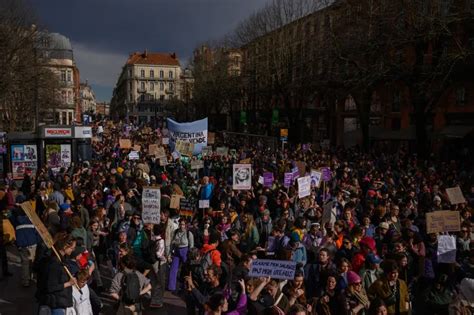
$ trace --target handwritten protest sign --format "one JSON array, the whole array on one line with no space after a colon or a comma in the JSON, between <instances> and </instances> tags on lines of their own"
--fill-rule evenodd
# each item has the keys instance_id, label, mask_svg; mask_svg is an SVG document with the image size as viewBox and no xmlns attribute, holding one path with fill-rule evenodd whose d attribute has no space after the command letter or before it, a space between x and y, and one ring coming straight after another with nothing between
<instances>
[{"instance_id":1,"label":"handwritten protest sign","mask_svg":"<svg viewBox=\"0 0 474 315\"><path fill-rule=\"evenodd\" d=\"M456 239L454 236L448 235L439 235L438 238L438 242L437 255L438 257L437 262L440 263L455 263L456 261Z\"/></svg>"},{"instance_id":2,"label":"handwritten protest sign","mask_svg":"<svg viewBox=\"0 0 474 315\"><path fill-rule=\"evenodd\" d=\"M426 214L426 223L427 233L432 233L453 232L460 231L460 215L459 211L441 210L443 211L437 211Z\"/></svg>"},{"instance_id":3,"label":"handwritten protest sign","mask_svg":"<svg viewBox=\"0 0 474 315\"><path fill-rule=\"evenodd\" d=\"M159 188L152 188L148 187L143 189L142 198L142 219L144 223L160 224L161 197Z\"/></svg>"},{"instance_id":4,"label":"handwritten protest sign","mask_svg":"<svg viewBox=\"0 0 474 315\"><path fill-rule=\"evenodd\" d=\"M137 151L131 151L128 155L129 160L138 160L139 158L139 152Z\"/></svg>"},{"instance_id":5,"label":"handwritten protest sign","mask_svg":"<svg viewBox=\"0 0 474 315\"><path fill-rule=\"evenodd\" d=\"M207 143L212 145L213 144L215 143L215 133L213 132L208 132L208 136Z\"/></svg>"},{"instance_id":6,"label":"handwritten protest sign","mask_svg":"<svg viewBox=\"0 0 474 315\"><path fill-rule=\"evenodd\" d=\"M201 209L205 208L209 208L210 204L209 205L209 200L199 200L199 208Z\"/></svg>"},{"instance_id":7,"label":"handwritten protest sign","mask_svg":"<svg viewBox=\"0 0 474 315\"><path fill-rule=\"evenodd\" d=\"M27 216L35 227L42 240L44 241L45 245L49 248L53 247L54 243L52 237L47 229L35 211L35 210L32 205L31 202L25 202L21 204L21 207L24 211Z\"/></svg>"},{"instance_id":8,"label":"handwritten protest sign","mask_svg":"<svg viewBox=\"0 0 474 315\"><path fill-rule=\"evenodd\" d=\"M298 196L300 199L306 197L310 195L311 191L311 177L309 176L304 176L306 177L302 177L298 178Z\"/></svg>"},{"instance_id":9,"label":"handwritten protest sign","mask_svg":"<svg viewBox=\"0 0 474 315\"><path fill-rule=\"evenodd\" d=\"M148 147L148 154L153 156L157 157L157 154L159 146L156 144L150 144Z\"/></svg>"},{"instance_id":10,"label":"handwritten protest sign","mask_svg":"<svg viewBox=\"0 0 474 315\"><path fill-rule=\"evenodd\" d=\"M119 145L121 149L131 149L132 147L132 143L130 139L119 139Z\"/></svg>"},{"instance_id":11,"label":"handwritten protest sign","mask_svg":"<svg viewBox=\"0 0 474 315\"><path fill-rule=\"evenodd\" d=\"M252 262L249 274L250 277L270 277L274 279L290 280L294 279L296 267L296 262L292 261L273 260L263 259L257 259Z\"/></svg>"},{"instance_id":12,"label":"handwritten protest sign","mask_svg":"<svg viewBox=\"0 0 474 315\"><path fill-rule=\"evenodd\" d=\"M204 161L200 160L192 160L191 163L191 169L200 169L204 168Z\"/></svg>"},{"instance_id":13,"label":"handwritten protest sign","mask_svg":"<svg viewBox=\"0 0 474 315\"><path fill-rule=\"evenodd\" d=\"M322 173L319 171L315 170L311 170L311 184L315 186L316 187L320 187L320 185L322 177Z\"/></svg>"},{"instance_id":14,"label":"handwritten protest sign","mask_svg":"<svg viewBox=\"0 0 474 315\"><path fill-rule=\"evenodd\" d=\"M459 186L455 186L457 187L447 188L446 191L449 200L452 205L463 203L466 203L466 201L461 190Z\"/></svg>"},{"instance_id":15,"label":"handwritten protest sign","mask_svg":"<svg viewBox=\"0 0 474 315\"><path fill-rule=\"evenodd\" d=\"M165 145L169 145L169 138L165 137L163 138L162 139L162 144Z\"/></svg>"},{"instance_id":16,"label":"handwritten protest sign","mask_svg":"<svg viewBox=\"0 0 474 315\"><path fill-rule=\"evenodd\" d=\"M182 196L181 196L177 194L173 194L171 197L170 204L170 208L173 209L178 209L180 206L180 201Z\"/></svg>"}]
</instances>

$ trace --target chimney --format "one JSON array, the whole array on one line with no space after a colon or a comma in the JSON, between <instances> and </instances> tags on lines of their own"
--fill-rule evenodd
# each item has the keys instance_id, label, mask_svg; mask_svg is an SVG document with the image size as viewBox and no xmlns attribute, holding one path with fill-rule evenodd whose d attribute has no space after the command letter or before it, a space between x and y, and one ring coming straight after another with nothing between
<instances>
[{"instance_id":1,"label":"chimney","mask_svg":"<svg viewBox=\"0 0 474 315\"><path fill-rule=\"evenodd\" d=\"M175 59L176 59L176 54L174 51L171 55L172 58Z\"/></svg>"},{"instance_id":2,"label":"chimney","mask_svg":"<svg viewBox=\"0 0 474 315\"><path fill-rule=\"evenodd\" d=\"M147 49L145 49L143 55L144 58L147 58L148 54Z\"/></svg>"}]
</instances>

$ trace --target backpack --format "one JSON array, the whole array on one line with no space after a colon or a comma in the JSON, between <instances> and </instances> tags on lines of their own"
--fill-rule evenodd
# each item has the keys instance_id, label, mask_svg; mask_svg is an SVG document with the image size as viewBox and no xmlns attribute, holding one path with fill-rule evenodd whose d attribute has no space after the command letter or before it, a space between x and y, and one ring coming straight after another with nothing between
<instances>
[{"instance_id":1,"label":"backpack","mask_svg":"<svg viewBox=\"0 0 474 315\"><path fill-rule=\"evenodd\" d=\"M213 249L209 251L208 251L201 259L200 263L201 269L203 272L207 270L207 268L213 264L212 259L212 255L211 257L212 252L216 251L218 249Z\"/></svg>"},{"instance_id":2,"label":"backpack","mask_svg":"<svg viewBox=\"0 0 474 315\"><path fill-rule=\"evenodd\" d=\"M125 305L131 305L139 303L140 293L141 289L140 285L139 278L135 271L128 273L124 273L122 280L122 300Z\"/></svg>"}]
</instances>

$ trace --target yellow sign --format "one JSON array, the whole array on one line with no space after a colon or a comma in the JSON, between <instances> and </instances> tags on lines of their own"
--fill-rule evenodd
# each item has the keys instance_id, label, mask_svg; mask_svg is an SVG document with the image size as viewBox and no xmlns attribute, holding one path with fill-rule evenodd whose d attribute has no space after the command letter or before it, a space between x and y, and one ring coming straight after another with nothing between
<instances>
[{"instance_id":1,"label":"yellow sign","mask_svg":"<svg viewBox=\"0 0 474 315\"><path fill-rule=\"evenodd\" d=\"M287 138L288 136L288 129L280 129L280 137L284 138L282 137Z\"/></svg>"}]
</instances>

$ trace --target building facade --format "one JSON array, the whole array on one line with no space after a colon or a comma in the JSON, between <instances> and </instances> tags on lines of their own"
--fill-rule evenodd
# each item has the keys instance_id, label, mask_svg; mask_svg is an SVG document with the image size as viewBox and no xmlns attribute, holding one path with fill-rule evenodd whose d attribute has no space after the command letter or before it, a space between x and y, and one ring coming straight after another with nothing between
<instances>
[{"instance_id":1,"label":"building facade","mask_svg":"<svg viewBox=\"0 0 474 315\"><path fill-rule=\"evenodd\" d=\"M140 123L153 122L159 117L167 115L166 105L176 101L183 101L186 90L184 85L181 81L183 75L179 59L175 53L163 53L149 52L145 50L144 52L137 52L130 55L123 67L115 88L113 94L111 105L112 112L119 117L125 117Z\"/></svg>"},{"instance_id":2,"label":"building facade","mask_svg":"<svg viewBox=\"0 0 474 315\"><path fill-rule=\"evenodd\" d=\"M97 112L97 104L94 91L87 81L85 83L81 83L80 86L80 103L81 113L92 113L90 114Z\"/></svg>"},{"instance_id":3,"label":"building facade","mask_svg":"<svg viewBox=\"0 0 474 315\"><path fill-rule=\"evenodd\" d=\"M81 113L79 91L80 93L80 74L74 60L73 49L70 40L66 37L58 33L48 33L41 37L41 41L39 44L38 51L43 61L45 67L49 68L58 77L60 85L58 95L60 105L56 108L48 108L45 112L40 115L41 119L41 123L48 124L71 125L80 121Z\"/></svg>"}]
</instances>

